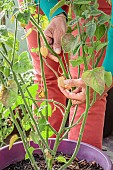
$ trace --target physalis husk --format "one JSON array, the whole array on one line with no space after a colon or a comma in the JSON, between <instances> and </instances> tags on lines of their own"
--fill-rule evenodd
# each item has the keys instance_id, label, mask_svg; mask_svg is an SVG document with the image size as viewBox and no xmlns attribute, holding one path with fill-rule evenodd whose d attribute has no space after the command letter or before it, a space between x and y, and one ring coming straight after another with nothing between
<instances>
[{"instance_id":1,"label":"physalis husk","mask_svg":"<svg viewBox=\"0 0 113 170\"><path fill-rule=\"evenodd\" d=\"M65 88L65 86L64 82L65 78L62 76L58 78L58 86Z\"/></svg>"},{"instance_id":2,"label":"physalis husk","mask_svg":"<svg viewBox=\"0 0 113 170\"><path fill-rule=\"evenodd\" d=\"M45 149L44 152L46 156L47 159L52 159L52 156L48 150L49 149Z\"/></svg>"},{"instance_id":3,"label":"physalis husk","mask_svg":"<svg viewBox=\"0 0 113 170\"><path fill-rule=\"evenodd\" d=\"M47 58L48 52L48 51L47 47L43 46L40 48L41 55L45 58Z\"/></svg>"}]
</instances>

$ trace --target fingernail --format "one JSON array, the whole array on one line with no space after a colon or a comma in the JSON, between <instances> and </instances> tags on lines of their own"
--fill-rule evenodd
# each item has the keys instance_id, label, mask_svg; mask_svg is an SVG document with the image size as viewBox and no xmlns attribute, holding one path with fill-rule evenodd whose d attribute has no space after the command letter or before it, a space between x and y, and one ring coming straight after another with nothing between
<instances>
[{"instance_id":1,"label":"fingernail","mask_svg":"<svg viewBox=\"0 0 113 170\"><path fill-rule=\"evenodd\" d=\"M55 48L54 52L55 51L58 55L59 54L61 53L61 49L59 48Z\"/></svg>"}]
</instances>

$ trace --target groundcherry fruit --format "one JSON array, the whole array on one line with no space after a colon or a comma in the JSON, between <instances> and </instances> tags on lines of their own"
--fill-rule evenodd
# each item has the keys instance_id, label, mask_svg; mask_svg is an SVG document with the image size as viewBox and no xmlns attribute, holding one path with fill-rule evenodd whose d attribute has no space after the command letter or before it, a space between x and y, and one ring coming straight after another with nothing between
<instances>
[{"instance_id":1,"label":"groundcherry fruit","mask_svg":"<svg viewBox=\"0 0 113 170\"><path fill-rule=\"evenodd\" d=\"M40 48L41 55L45 58L47 58L48 52L48 51L47 47L43 46Z\"/></svg>"}]
</instances>

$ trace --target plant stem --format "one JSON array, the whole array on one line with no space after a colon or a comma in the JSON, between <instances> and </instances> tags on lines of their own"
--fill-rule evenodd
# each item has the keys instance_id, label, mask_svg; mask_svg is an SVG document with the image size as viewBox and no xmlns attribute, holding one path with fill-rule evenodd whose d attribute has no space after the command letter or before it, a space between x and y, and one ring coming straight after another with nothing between
<instances>
[{"instance_id":1,"label":"plant stem","mask_svg":"<svg viewBox=\"0 0 113 170\"><path fill-rule=\"evenodd\" d=\"M74 121L74 117L75 118L78 107L78 105L76 105L75 108L74 113L72 119L68 128L64 128L67 129L66 131L60 140L62 141L63 138L67 135L70 130L70 126L71 128Z\"/></svg>"},{"instance_id":2,"label":"plant stem","mask_svg":"<svg viewBox=\"0 0 113 170\"><path fill-rule=\"evenodd\" d=\"M9 65L10 67L11 65L11 63L10 62L3 53L4 52L0 51L1 54L6 61Z\"/></svg>"},{"instance_id":3,"label":"plant stem","mask_svg":"<svg viewBox=\"0 0 113 170\"><path fill-rule=\"evenodd\" d=\"M4 43L1 43L2 47L3 48L6 55L8 54L7 51L6 47L5 47Z\"/></svg>"},{"instance_id":4,"label":"plant stem","mask_svg":"<svg viewBox=\"0 0 113 170\"><path fill-rule=\"evenodd\" d=\"M52 152L48 145L43 138L39 129L39 128L36 123L35 119L34 119L30 109L29 108L29 107L25 99L24 93L23 92L19 84L16 76L14 72L12 70L14 78L14 79L17 84L19 90L23 99L24 103L29 115L31 118L31 119L33 122L35 126L37 133L38 134L41 141L42 141L43 145L45 145L47 149L51 152ZM39 145L40 145L40 144L39 143Z\"/></svg>"},{"instance_id":5,"label":"plant stem","mask_svg":"<svg viewBox=\"0 0 113 170\"><path fill-rule=\"evenodd\" d=\"M15 118L14 114L11 108L9 108L10 113L14 123L16 125L16 129L17 128L23 142L23 144L27 154L28 154L29 157L33 167L34 167L35 170L39 170L39 169L34 159L34 158L30 153L26 144L27 139L26 142L22 131L16 119Z\"/></svg>"},{"instance_id":6,"label":"plant stem","mask_svg":"<svg viewBox=\"0 0 113 170\"><path fill-rule=\"evenodd\" d=\"M83 134L85 125L86 122L89 109L89 88L87 85L86 90L86 107L83 120L80 131L80 134L78 139L77 144L74 151L72 156L69 161L62 166L61 166L59 170L64 170L64 168L65 168L72 163L72 162L75 158L78 152L80 147L80 143L82 139Z\"/></svg>"},{"instance_id":7,"label":"plant stem","mask_svg":"<svg viewBox=\"0 0 113 170\"><path fill-rule=\"evenodd\" d=\"M18 22L16 18L15 21L15 28L14 39L13 48L12 55L11 68L13 65L15 54L16 41L17 33L17 28Z\"/></svg>"},{"instance_id":8,"label":"plant stem","mask_svg":"<svg viewBox=\"0 0 113 170\"><path fill-rule=\"evenodd\" d=\"M40 27L32 16L30 18L31 21L38 30L40 33L49 51L55 56L59 59L59 63L63 72L64 75L67 79L68 77L68 75L64 65L60 56L54 52L54 51L49 45L45 37L41 27Z\"/></svg>"},{"instance_id":9,"label":"plant stem","mask_svg":"<svg viewBox=\"0 0 113 170\"><path fill-rule=\"evenodd\" d=\"M72 104L70 98L68 101L67 107L65 111L64 115L61 126L60 127L58 134L56 137L55 143L53 149L53 150L56 154L57 149L59 145L59 140L64 130L65 125L69 114L70 108Z\"/></svg>"}]
</instances>

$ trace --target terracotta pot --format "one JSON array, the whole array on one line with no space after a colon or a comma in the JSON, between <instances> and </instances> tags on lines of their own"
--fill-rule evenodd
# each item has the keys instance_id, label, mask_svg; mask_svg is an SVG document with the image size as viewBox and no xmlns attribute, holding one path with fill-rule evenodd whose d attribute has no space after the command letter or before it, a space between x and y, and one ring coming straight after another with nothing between
<instances>
[{"instance_id":1,"label":"terracotta pot","mask_svg":"<svg viewBox=\"0 0 113 170\"><path fill-rule=\"evenodd\" d=\"M80 149L77 156L80 159L86 159L88 161L95 161L101 165L99 166L102 166L104 170L113 170L112 162L111 161L107 155L100 150L90 145L83 143L81 143ZM6 167L13 163L18 162L16 161L21 161L23 158L24 160L25 152L22 142L18 142L14 144L11 150L8 149L8 146L1 148L0 153L0 170L1 170ZM67 154L71 155L73 152L76 145L76 143L75 141L67 140L63 140L59 146L58 151L60 151L66 154ZM49 138L50 145L52 149L55 139L51 138L50 140ZM32 142L31 141L31 145L34 147L38 147L38 145L37 145ZM42 152L38 150L37 152L40 154Z\"/></svg>"}]
</instances>

